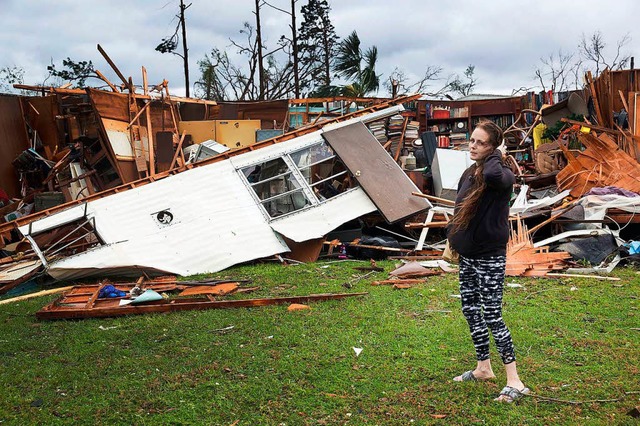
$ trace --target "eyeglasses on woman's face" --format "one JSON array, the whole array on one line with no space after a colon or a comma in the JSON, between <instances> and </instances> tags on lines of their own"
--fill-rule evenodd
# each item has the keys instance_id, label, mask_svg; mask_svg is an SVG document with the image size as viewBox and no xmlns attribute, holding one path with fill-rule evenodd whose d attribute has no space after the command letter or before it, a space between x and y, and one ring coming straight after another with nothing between
<instances>
[{"instance_id":1,"label":"eyeglasses on woman's face","mask_svg":"<svg viewBox=\"0 0 640 426\"><path fill-rule=\"evenodd\" d=\"M472 137L469 141L469 145L476 145L480 148L484 148L488 146L489 146L489 144L488 142L477 139L475 139Z\"/></svg>"}]
</instances>

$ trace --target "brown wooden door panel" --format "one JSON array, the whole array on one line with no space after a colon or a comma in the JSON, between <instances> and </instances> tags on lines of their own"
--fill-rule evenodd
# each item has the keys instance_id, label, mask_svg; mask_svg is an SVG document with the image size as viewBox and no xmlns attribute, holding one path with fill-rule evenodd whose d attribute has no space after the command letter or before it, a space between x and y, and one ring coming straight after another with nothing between
<instances>
[{"instance_id":1,"label":"brown wooden door panel","mask_svg":"<svg viewBox=\"0 0 640 426\"><path fill-rule=\"evenodd\" d=\"M343 162L384 217L390 224L423 211L431 207L428 200L411 195L410 193L420 191L361 121L340 128L323 132L323 136Z\"/></svg>"}]
</instances>

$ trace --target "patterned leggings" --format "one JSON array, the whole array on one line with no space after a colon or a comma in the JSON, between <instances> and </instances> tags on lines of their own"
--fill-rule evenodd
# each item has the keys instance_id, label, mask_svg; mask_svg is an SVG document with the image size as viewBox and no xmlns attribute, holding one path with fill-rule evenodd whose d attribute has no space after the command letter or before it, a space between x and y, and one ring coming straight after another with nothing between
<instances>
[{"instance_id":1,"label":"patterned leggings","mask_svg":"<svg viewBox=\"0 0 640 426\"><path fill-rule=\"evenodd\" d=\"M471 259L460 256L459 267L459 275L462 309L463 314L468 322L478 361L489 359L489 329L493 336L499 353L504 364L514 362L516 358L510 333L502 318L502 303L506 256L494 256L477 259Z\"/></svg>"}]
</instances>

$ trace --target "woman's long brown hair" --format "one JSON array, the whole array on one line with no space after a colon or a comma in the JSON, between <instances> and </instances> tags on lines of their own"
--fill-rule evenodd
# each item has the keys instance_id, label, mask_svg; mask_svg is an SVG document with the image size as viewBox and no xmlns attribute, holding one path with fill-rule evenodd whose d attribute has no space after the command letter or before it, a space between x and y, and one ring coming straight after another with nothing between
<instances>
[{"instance_id":1,"label":"woman's long brown hair","mask_svg":"<svg viewBox=\"0 0 640 426\"><path fill-rule=\"evenodd\" d=\"M472 218L475 214L480 200L486 188L486 183L483 176L484 159L479 164L475 164L468 169L467 172L462 175L461 179L471 178L473 181L472 186L467 195L462 201L450 223L450 236L459 231L467 228ZM496 148L502 143L503 135L502 129L492 121L488 120L482 120L475 126L485 131L489 136L488 143Z\"/></svg>"}]
</instances>

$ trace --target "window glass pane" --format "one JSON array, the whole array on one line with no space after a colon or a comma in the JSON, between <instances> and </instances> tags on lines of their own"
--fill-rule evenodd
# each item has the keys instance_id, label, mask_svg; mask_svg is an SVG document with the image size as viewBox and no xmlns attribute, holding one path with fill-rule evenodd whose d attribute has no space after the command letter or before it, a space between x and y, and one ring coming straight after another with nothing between
<instances>
[{"instance_id":1,"label":"window glass pane","mask_svg":"<svg viewBox=\"0 0 640 426\"><path fill-rule=\"evenodd\" d=\"M259 182L289 171L288 167L282 158L267 161L267 162L247 167L241 170L242 172L250 183L254 183Z\"/></svg>"},{"instance_id":2,"label":"window glass pane","mask_svg":"<svg viewBox=\"0 0 640 426\"><path fill-rule=\"evenodd\" d=\"M285 162L282 158L279 158L256 165L243 168L242 172L250 183L252 188L271 217L276 217L302 208L312 204L303 192L301 183L297 180Z\"/></svg>"},{"instance_id":3,"label":"window glass pane","mask_svg":"<svg viewBox=\"0 0 640 426\"><path fill-rule=\"evenodd\" d=\"M309 147L291 154L291 158L292 158L297 167L301 169L312 164L329 158L335 155L333 151L327 143L323 142L322 143Z\"/></svg>"},{"instance_id":4,"label":"window glass pane","mask_svg":"<svg viewBox=\"0 0 640 426\"><path fill-rule=\"evenodd\" d=\"M283 194L297 189L301 189L301 185L294 177L291 172L286 173L286 174L252 185L255 192L262 201L273 197L277 195Z\"/></svg>"},{"instance_id":5,"label":"window glass pane","mask_svg":"<svg viewBox=\"0 0 640 426\"><path fill-rule=\"evenodd\" d=\"M284 214L295 211L307 206L312 205L302 190L298 190L287 194L278 196L262 203L265 208L271 217L277 217Z\"/></svg>"},{"instance_id":6,"label":"window glass pane","mask_svg":"<svg viewBox=\"0 0 640 426\"><path fill-rule=\"evenodd\" d=\"M311 186L315 194L320 201L330 198L356 186L355 180L351 179L350 175L342 161L336 156L330 146L323 142L292 154L291 155L294 162L298 167L307 184Z\"/></svg>"}]
</instances>

